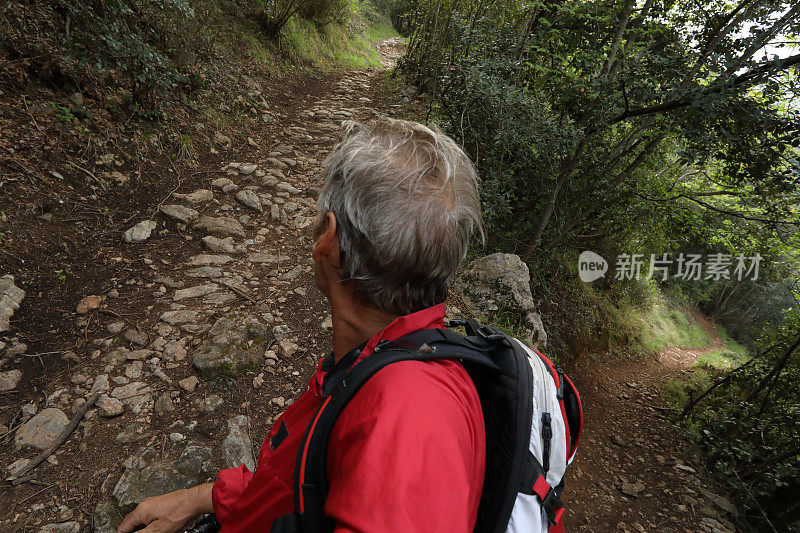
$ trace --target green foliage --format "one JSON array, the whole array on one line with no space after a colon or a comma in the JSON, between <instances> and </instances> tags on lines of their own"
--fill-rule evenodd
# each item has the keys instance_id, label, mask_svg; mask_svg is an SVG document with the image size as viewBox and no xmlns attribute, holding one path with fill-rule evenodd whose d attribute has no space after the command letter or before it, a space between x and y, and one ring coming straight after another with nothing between
<instances>
[{"instance_id":1,"label":"green foliage","mask_svg":"<svg viewBox=\"0 0 800 533\"><path fill-rule=\"evenodd\" d=\"M632 343L646 353L655 353L669 347L676 347L689 349L707 347L710 342L710 336L694 319L687 316L686 310L673 307L668 302L655 302L648 308L640 309L632 308L624 309L621 314L620 321L630 325L633 330Z\"/></svg>"},{"instance_id":2,"label":"green foliage","mask_svg":"<svg viewBox=\"0 0 800 533\"><path fill-rule=\"evenodd\" d=\"M687 409L683 424L707 452L709 466L720 478L730 485L731 493L739 495L740 502L751 518L755 529L768 530L759 508L763 509L778 531L789 530L800 518L800 415L800 398L797 393L797 384L800 377L800 357L796 354L800 341L800 313L790 309L780 326L768 328L756 344L759 354L722 377L696 407ZM691 398L697 398L709 386L689 388L680 405L686 405ZM727 349L737 352L741 363L744 350L728 340Z\"/></svg>"},{"instance_id":3,"label":"green foliage","mask_svg":"<svg viewBox=\"0 0 800 533\"><path fill-rule=\"evenodd\" d=\"M68 124L72 123L75 119L75 117L69 108L64 106L58 105L51 101L51 105L53 109L55 118L60 121Z\"/></svg>"},{"instance_id":4,"label":"green foliage","mask_svg":"<svg viewBox=\"0 0 800 533\"><path fill-rule=\"evenodd\" d=\"M306 19L311 20L321 25L327 24L333 22L344 23L346 21L350 6L350 0L303 0L300 5L299 12Z\"/></svg>"},{"instance_id":5,"label":"green foliage","mask_svg":"<svg viewBox=\"0 0 800 533\"><path fill-rule=\"evenodd\" d=\"M665 382L662 388L661 393L668 404L678 410L684 409L691 399L701 392L707 389L713 382L713 375L705 369L697 368L684 379L670 379Z\"/></svg>"},{"instance_id":6,"label":"green foliage","mask_svg":"<svg viewBox=\"0 0 800 533\"><path fill-rule=\"evenodd\" d=\"M434 115L464 147L476 163L483 179L483 200L493 248L518 250L534 269L543 256L562 246L659 253L686 247L747 251L766 247L789 234L783 221L798 222L792 206L798 201L796 158L790 159L799 128L795 109L782 103L797 85L797 76L781 62L763 62L753 55L755 43L768 38L776 16L790 8L790 2L766 2L744 11L737 27L744 28L749 21L765 29L749 37L711 42L714 27L731 9L727 3L704 4L647 2L645 9L629 11L619 2L477 2L465 5L452 1L405 0L395 26L410 32L409 51L401 66L409 79L435 98ZM732 76L743 69L750 69L750 75Z\"/></svg>"},{"instance_id":7,"label":"green foliage","mask_svg":"<svg viewBox=\"0 0 800 533\"><path fill-rule=\"evenodd\" d=\"M375 67L380 66L380 59L374 46L374 41L362 35L351 35L347 26L336 23L331 23L321 28L311 22L301 18L296 18L291 20L287 26L284 38L291 57L297 60L311 64L323 69L337 68L344 66L352 68Z\"/></svg>"},{"instance_id":8,"label":"green foliage","mask_svg":"<svg viewBox=\"0 0 800 533\"><path fill-rule=\"evenodd\" d=\"M30 66L28 72L68 93L76 91L101 95L110 111L125 108L150 118L163 118L166 103L182 98L195 100L218 79L218 58L231 52L247 56L270 73L278 73L299 62L311 67L379 65L372 38L393 33L388 20L367 0L45 0L33 3L20 0L11 0L0 6L0 45L3 53ZM87 110L82 106L67 107L54 104L54 114L61 122L74 126L77 118L87 118ZM194 148L181 139L177 147L182 157L194 158ZM311 19L304 18L297 12L302 6Z\"/></svg>"},{"instance_id":9,"label":"green foliage","mask_svg":"<svg viewBox=\"0 0 800 533\"><path fill-rule=\"evenodd\" d=\"M302 5L299 0L256 0L253 12L253 17L258 23L262 31L269 39L276 40L279 38L285 27L295 14L301 9Z\"/></svg>"},{"instance_id":10,"label":"green foliage","mask_svg":"<svg viewBox=\"0 0 800 533\"><path fill-rule=\"evenodd\" d=\"M61 6L70 18L72 30L66 43L65 64L72 70L87 69L130 90L129 103L132 107L143 111L157 106L157 99L180 87L192 89L200 85L203 75L198 59L207 56L210 36L203 31L195 10L187 0L151 0L147 1L117 0L99 3L86 0L75 2L63 2Z\"/></svg>"},{"instance_id":11,"label":"green foliage","mask_svg":"<svg viewBox=\"0 0 800 533\"><path fill-rule=\"evenodd\" d=\"M601 311L605 318L608 330L608 348L619 352L653 354L670 347L690 349L707 347L711 341L710 336L694 318L683 301L671 298L661 293L653 281L643 282L634 280L614 284L608 290L595 293Z\"/></svg>"}]
</instances>

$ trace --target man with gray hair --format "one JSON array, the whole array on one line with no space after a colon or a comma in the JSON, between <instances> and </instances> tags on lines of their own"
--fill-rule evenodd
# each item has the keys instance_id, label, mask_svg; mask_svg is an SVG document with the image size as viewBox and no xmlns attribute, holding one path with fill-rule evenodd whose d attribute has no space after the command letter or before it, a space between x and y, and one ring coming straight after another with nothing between
<instances>
[{"instance_id":1,"label":"man with gray hair","mask_svg":"<svg viewBox=\"0 0 800 533\"><path fill-rule=\"evenodd\" d=\"M368 357L380 357L380 346L422 329L442 328L448 287L473 235L483 236L476 171L464 152L446 135L420 124L384 118L366 126L350 124L343 140L325 162L325 184L319 199L313 251L316 283L330 303L333 326L333 351L321 361L306 390L276 421L262 447L255 473L244 467L220 471L215 482L145 500L120 524L119 533L129 533L142 526L145 533L177 532L196 515L215 512L224 533L270 531L275 521L296 509L292 488L298 452L307 430L315 424L332 391L348 370ZM481 404L473 382L461 364L455 360L401 361L379 371L354 395L334 425L327 453L326 471L330 484L325 502L325 514L336 523L336 532L423 531L467 532L474 528L482 489L485 464L485 437Z\"/></svg>"}]
</instances>

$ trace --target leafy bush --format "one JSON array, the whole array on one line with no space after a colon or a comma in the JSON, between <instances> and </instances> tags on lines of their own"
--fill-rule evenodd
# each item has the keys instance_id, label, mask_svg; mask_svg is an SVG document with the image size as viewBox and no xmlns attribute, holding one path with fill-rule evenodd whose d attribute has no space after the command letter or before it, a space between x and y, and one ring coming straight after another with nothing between
<instances>
[{"instance_id":1,"label":"leafy bush","mask_svg":"<svg viewBox=\"0 0 800 533\"><path fill-rule=\"evenodd\" d=\"M253 12L253 16L266 36L273 40L277 40L280 36L284 28L289 21L302 7L300 0L259 0Z\"/></svg>"},{"instance_id":2,"label":"leafy bush","mask_svg":"<svg viewBox=\"0 0 800 533\"><path fill-rule=\"evenodd\" d=\"M800 356L796 353L800 343L800 312L791 309L780 326L768 328L757 344L760 351L758 355L720 378L711 386L693 390L683 412L683 423L697 439L707 454L709 467L730 486L731 494L736 494L752 523L758 530L789 530L800 521L800 396L797 392L797 384L800 379ZM771 521L771 529L765 520Z\"/></svg>"},{"instance_id":3,"label":"leafy bush","mask_svg":"<svg viewBox=\"0 0 800 533\"><path fill-rule=\"evenodd\" d=\"M345 21L350 7L350 0L302 0L300 4L299 13L305 18L316 22L321 25L327 24L331 22L337 22L341 23Z\"/></svg>"},{"instance_id":4,"label":"leafy bush","mask_svg":"<svg viewBox=\"0 0 800 533\"><path fill-rule=\"evenodd\" d=\"M47 0L34 6L23 2L8 2L2 13L3 26L0 35L5 48L12 56L29 57L41 76L73 90L78 90L93 86L98 93L118 88L127 90L127 104L142 111L157 107L161 98L177 90L192 91L201 86L205 77L201 61L210 51L211 37L204 25L204 16L199 16L188 0L76 0Z\"/></svg>"}]
</instances>

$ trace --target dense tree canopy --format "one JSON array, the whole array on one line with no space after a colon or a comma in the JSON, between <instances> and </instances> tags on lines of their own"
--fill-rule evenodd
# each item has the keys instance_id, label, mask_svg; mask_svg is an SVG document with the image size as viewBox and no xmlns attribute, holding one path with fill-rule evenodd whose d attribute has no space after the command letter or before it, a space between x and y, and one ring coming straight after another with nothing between
<instances>
[{"instance_id":1,"label":"dense tree canopy","mask_svg":"<svg viewBox=\"0 0 800 533\"><path fill-rule=\"evenodd\" d=\"M595 2L460 2L456 0L426 8L425 2L413 2L401 22L410 32L410 50L403 68L439 102L443 121L476 157L486 183L485 192L496 244L520 250L527 257L566 242L635 246L655 240L682 245L696 232L707 242L709 229L729 234L727 244L742 247L742 233L762 232L764 223L776 237L794 233L798 169L796 160L800 126L794 101L798 80L794 67L800 55L772 54L797 31L800 7L789 2Z\"/></svg>"}]
</instances>

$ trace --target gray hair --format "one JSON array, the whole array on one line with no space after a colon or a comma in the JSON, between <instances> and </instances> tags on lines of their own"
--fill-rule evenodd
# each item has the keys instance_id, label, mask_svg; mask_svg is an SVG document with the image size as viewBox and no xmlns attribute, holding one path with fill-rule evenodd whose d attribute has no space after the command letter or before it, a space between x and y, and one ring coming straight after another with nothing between
<instances>
[{"instance_id":1,"label":"gray hair","mask_svg":"<svg viewBox=\"0 0 800 533\"><path fill-rule=\"evenodd\" d=\"M483 232L477 174L469 158L454 141L439 131L417 123L387 118L380 118L368 125L349 123L344 138L325 161L323 172L325 183L317 203L317 234L322 231L326 213L331 212L336 216L342 257L342 281L352 281L364 302L395 315L408 314L445 301L450 283L461 261L465 257L469 240L474 234L483 240Z\"/></svg>"}]
</instances>

